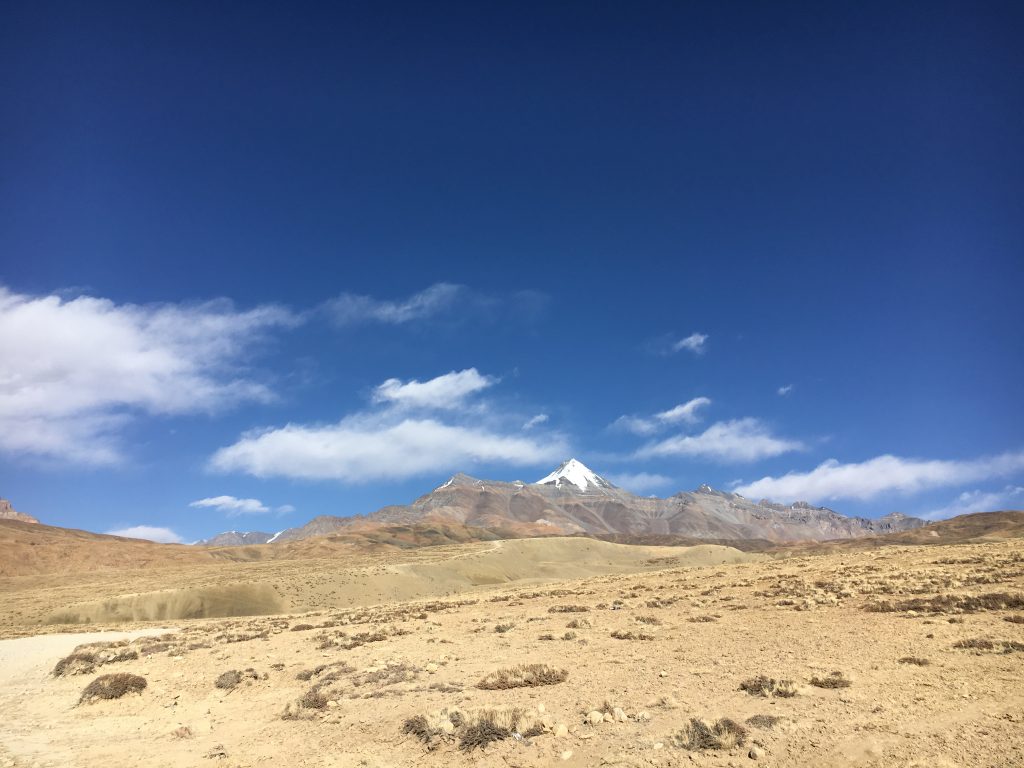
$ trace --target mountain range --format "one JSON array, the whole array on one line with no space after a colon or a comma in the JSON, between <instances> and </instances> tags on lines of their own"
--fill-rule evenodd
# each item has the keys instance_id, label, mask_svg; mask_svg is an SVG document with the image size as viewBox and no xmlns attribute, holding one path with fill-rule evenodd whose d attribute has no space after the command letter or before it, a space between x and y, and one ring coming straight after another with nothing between
<instances>
[{"instance_id":1,"label":"mountain range","mask_svg":"<svg viewBox=\"0 0 1024 768\"><path fill-rule=\"evenodd\" d=\"M830 509L799 502L787 506L763 500L755 501L703 485L691 492L681 492L667 498L644 497L622 490L575 459L569 459L548 475L533 483L481 480L461 473L407 505L389 505L367 515L344 517L320 515L304 525L275 533L230 531L196 544L215 546L286 542L339 533L360 533L384 526L409 526L439 524L467 526L504 538L562 535L621 536L681 536L699 539L756 539L772 542L815 541L856 538L911 530L926 525L926 521L897 513L874 519L848 517Z\"/></svg>"}]
</instances>

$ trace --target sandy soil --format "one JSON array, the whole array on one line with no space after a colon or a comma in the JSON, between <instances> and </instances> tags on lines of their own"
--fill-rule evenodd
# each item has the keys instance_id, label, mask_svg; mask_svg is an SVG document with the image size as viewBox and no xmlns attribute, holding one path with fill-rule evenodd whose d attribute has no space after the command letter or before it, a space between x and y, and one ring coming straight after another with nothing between
<instances>
[{"instance_id":1,"label":"sandy soil","mask_svg":"<svg viewBox=\"0 0 1024 768\"><path fill-rule=\"evenodd\" d=\"M541 556L515 549L505 566L529 581L474 586L465 574L492 578L497 547L453 548L405 563L363 564L368 598L398 574L447 597L400 597L364 607L324 607L310 614L178 621L171 635L132 641L139 659L109 664L86 676L50 677L44 673L80 638L15 641L34 648L28 667L0 665L0 766L540 766L935 766L1024 766L1024 624L1006 620L1024 612L1007 606L1024 597L1024 542L940 547L899 547L815 557L687 564L653 557L591 558L608 572L578 574L553 583L558 550ZM539 723L536 735L513 734L482 749L459 749L462 732L434 734L427 743L402 727L420 714L433 726L447 707L470 721L482 709L523 709L523 723ZM680 744L679 732L693 719L731 719L745 728L743 744L693 751ZM493 690L477 687L487 674L522 663L541 663L569 673L566 680L549 685ZM146 677L148 688L120 699L77 705L82 690L98 673L129 672ZM757 674L793 682L795 697L753 696L739 687ZM215 686L223 672L251 670L230 690ZM839 671L850 686L817 688L811 680L830 680ZM314 687L323 696L312 709L295 705ZM932 597L995 595L975 605ZM611 722L589 723L588 714L606 704ZM317 585L324 577L306 560L303 580ZM957 641L991 640L993 648L959 648ZM35 592L52 609L52 584ZM24 589L19 604L27 617L32 590ZM866 610L889 600L891 611ZM446 560L456 576L442 577ZM28 632L30 622L9 626Z\"/></svg>"}]
</instances>

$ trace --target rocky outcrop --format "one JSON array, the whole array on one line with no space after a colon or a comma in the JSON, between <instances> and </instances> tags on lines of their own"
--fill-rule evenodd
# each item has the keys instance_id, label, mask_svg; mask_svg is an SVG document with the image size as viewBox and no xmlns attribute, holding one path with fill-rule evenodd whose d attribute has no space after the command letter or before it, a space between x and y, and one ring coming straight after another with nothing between
<instances>
[{"instance_id":1,"label":"rocky outcrop","mask_svg":"<svg viewBox=\"0 0 1024 768\"><path fill-rule=\"evenodd\" d=\"M11 502L5 499L0 499L0 520L14 520L27 523L38 524L39 520L29 515L17 511L13 509Z\"/></svg>"}]
</instances>

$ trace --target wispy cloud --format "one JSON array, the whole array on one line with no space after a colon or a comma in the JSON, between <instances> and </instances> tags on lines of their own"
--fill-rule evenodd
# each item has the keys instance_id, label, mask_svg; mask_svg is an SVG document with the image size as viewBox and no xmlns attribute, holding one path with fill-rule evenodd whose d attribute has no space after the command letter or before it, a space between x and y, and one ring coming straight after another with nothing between
<instances>
[{"instance_id":1,"label":"wispy cloud","mask_svg":"<svg viewBox=\"0 0 1024 768\"><path fill-rule=\"evenodd\" d=\"M183 543L183 538L170 528L141 525L119 529L111 530L105 532L109 535L146 540L158 543Z\"/></svg>"},{"instance_id":2,"label":"wispy cloud","mask_svg":"<svg viewBox=\"0 0 1024 768\"><path fill-rule=\"evenodd\" d=\"M777 394L780 396L785 396L792 392L795 387L791 384L782 386L777 389Z\"/></svg>"},{"instance_id":3,"label":"wispy cloud","mask_svg":"<svg viewBox=\"0 0 1024 768\"><path fill-rule=\"evenodd\" d=\"M549 421L549 415L545 413L539 413L530 418L523 424L522 429L527 431L533 429L533 428Z\"/></svg>"},{"instance_id":4,"label":"wispy cloud","mask_svg":"<svg viewBox=\"0 0 1024 768\"><path fill-rule=\"evenodd\" d=\"M931 511L923 515L924 519L937 520L978 512L988 512L1009 509L1019 509L1024 508L1024 487L1009 485L1000 490L994 491L971 490L961 493L955 500L945 507Z\"/></svg>"},{"instance_id":5,"label":"wispy cloud","mask_svg":"<svg viewBox=\"0 0 1024 768\"><path fill-rule=\"evenodd\" d=\"M404 299L394 300L378 299L370 296L351 293L343 293L323 305L324 310L336 325L345 326L366 323L377 323L399 325L436 316L450 310L468 290L463 286L442 281Z\"/></svg>"},{"instance_id":6,"label":"wispy cloud","mask_svg":"<svg viewBox=\"0 0 1024 768\"><path fill-rule=\"evenodd\" d=\"M57 295L39 296L16 294L0 286L0 451L8 454L42 457L92 465L115 464L122 460L118 433L140 413L163 415L216 412L247 402L272 400L270 388L247 373L240 365L271 329L294 326L302 321L288 310L271 304L240 312L225 300L194 304L131 305L87 296L65 299Z\"/></svg>"},{"instance_id":7,"label":"wispy cloud","mask_svg":"<svg viewBox=\"0 0 1024 768\"><path fill-rule=\"evenodd\" d=\"M614 484L629 491L640 494L667 487L674 482L672 478L659 474L643 472L637 473L622 473L610 475L608 479Z\"/></svg>"},{"instance_id":8,"label":"wispy cloud","mask_svg":"<svg viewBox=\"0 0 1024 768\"><path fill-rule=\"evenodd\" d=\"M373 400L377 403L388 403L404 407L446 409L462 407L467 397L494 385L498 380L492 377L481 375L475 367L460 371L452 371L424 382L415 379L405 382L396 378L388 379L374 389Z\"/></svg>"},{"instance_id":9,"label":"wispy cloud","mask_svg":"<svg viewBox=\"0 0 1024 768\"><path fill-rule=\"evenodd\" d=\"M847 498L867 500L884 493L912 494L935 488L946 487L1010 476L1024 471L1024 450L970 460L922 460L883 455L858 463L842 463L832 458L807 473L792 472L779 477L766 477L735 489L739 493L752 498L768 498L782 502L798 501L818 502Z\"/></svg>"},{"instance_id":10,"label":"wispy cloud","mask_svg":"<svg viewBox=\"0 0 1024 768\"><path fill-rule=\"evenodd\" d=\"M708 427L704 432L694 435L678 435L644 445L634 454L638 458L649 458L678 456L706 458L727 463L751 462L803 449L802 442L773 435L767 426L757 419L744 418L734 420L717 422Z\"/></svg>"},{"instance_id":11,"label":"wispy cloud","mask_svg":"<svg viewBox=\"0 0 1024 768\"><path fill-rule=\"evenodd\" d=\"M472 410L446 409L444 420L436 415L436 404L450 400L429 397L375 400L382 408L354 413L331 425L294 424L248 432L235 443L217 451L210 460L210 469L221 472L241 472L260 477L284 477L310 479L331 479L354 483L385 479L400 479L431 473L446 472L485 462L499 462L512 465L533 466L554 461L569 452L566 440L558 433L544 433L528 438L521 434L522 417L504 416ZM419 392L449 391L450 379L442 385L435 379L421 383ZM456 387L455 392L472 391L473 387Z\"/></svg>"},{"instance_id":12,"label":"wispy cloud","mask_svg":"<svg viewBox=\"0 0 1024 768\"><path fill-rule=\"evenodd\" d=\"M611 428L630 432L639 435L651 435L664 428L682 423L691 424L698 422L700 418L698 411L712 403L708 397L697 397L684 404L678 405L668 410L658 413L651 417L641 417L630 415L623 415L610 425Z\"/></svg>"},{"instance_id":13,"label":"wispy cloud","mask_svg":"<svg viewBox=\"0 0 1024 768\"><path fill-rule=\"evenodd\" d=\"M685 350L699 355L705 353L705 344L709 338L706 334L695 332L684 338L673 343L672 347L673 351L677 352Z\"/></svg>"},{"instance_id":14,"label":"wispy cloud","mask_svg":"<svg viewBox=\"0 0 1024 768\"><path fill-rule=\"evenodd\" d=\"M272 512L283 514L296 510L292 505L283 505L273 509L257 499L251 498L239 498L228 495L214 497L206 498L191 502L189 506L195 508L210 508L222 513L229 517L254 514L268 514Z\"/></svg>"}]
</instances>

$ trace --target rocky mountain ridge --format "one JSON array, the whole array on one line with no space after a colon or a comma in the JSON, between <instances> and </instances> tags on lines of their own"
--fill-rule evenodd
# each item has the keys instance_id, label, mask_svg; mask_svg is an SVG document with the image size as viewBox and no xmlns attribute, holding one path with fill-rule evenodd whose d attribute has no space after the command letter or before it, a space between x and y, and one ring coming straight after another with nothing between
<instances>
[{"instance_id":1,"label":"rocky mountain ridge","mask_svg":"<svg viewBox=\"0 0 1024 768\"><path fill-rule=\"evenodd\" d=\"M754 502L739 495L702 485L692 492L681 492L667 498L641 497L614 485L575 459L569 459L549 475L534 483L483 480L460 473L408 505L389 505L367 515L346 517L321 515L302 526L288 529L273 537L273 543L293 541L347 531L360 531L383 525L417 525L427 523L446 523L470 526L510 536L591 535L666 535L684 536L702 539L758 539L774 542L815 541L855 538L909 530L925 525L925 521L895 513L876 519L848 517L830 509L799 502L787 506L763 500Z\"/></svg>"}]
</instances>

